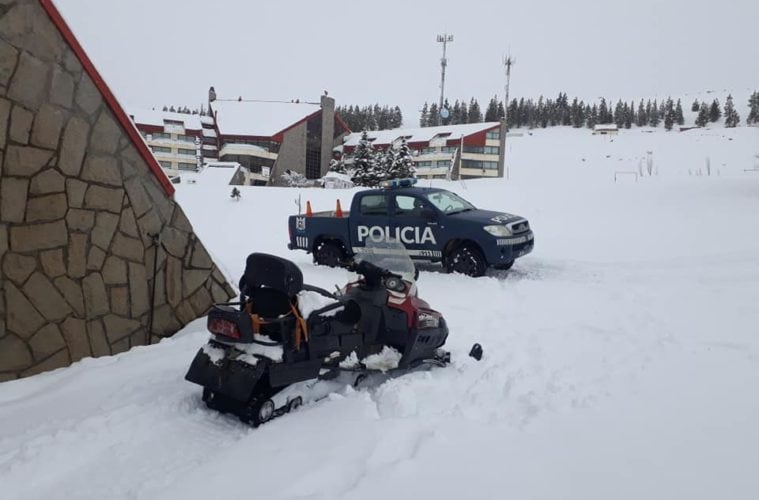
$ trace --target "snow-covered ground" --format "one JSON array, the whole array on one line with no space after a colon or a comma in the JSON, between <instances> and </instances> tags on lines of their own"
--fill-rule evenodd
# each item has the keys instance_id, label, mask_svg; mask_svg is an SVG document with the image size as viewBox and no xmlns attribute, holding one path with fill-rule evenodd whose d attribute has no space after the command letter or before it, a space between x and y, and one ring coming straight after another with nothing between
<instances>
[{"instance_id":1,"label":"snow-covered ground","mask_svg":"<svg viewBox=\"0 0 759 500\"><path fill-rule=\"evenodd\" d=\"M83 360L71 367L0 385L0 499L238 498L379 499L396 498L685 499L756 499L759 485L759 172L745 172L759 162L759 127L675 132L628 130L613 138L592 136L588 130L548 129L509 139L510 179L441 183L482 207L519 213L529 219L536 235L535 251L508 271L475 280L426 269L419 278L420 295L445 315L451 330L452 367L395 378L369 389L338 388L336 393L255 430L203 407L198 387L182 380L192 358L206 338L201 318L172 339L113 357ZM346 271L314 267L306 253L287 251L286 215L297 210L296 199L311 200L314 210L333 210L337 195L346 209L353 191L243 188L240 202L230 199L230 187L198 183L179 185L177 196L201 237L231 277L239 276L250 251L271 252L296 261L309 283L330 288L347 280ZM636 172L647 167L648 150L657 176L639 178L614 172ZM482 342L486 356L478 363L465 355L474 341ZM712 175L705 175L708 156Z\"/></svg>"}]
</instances>

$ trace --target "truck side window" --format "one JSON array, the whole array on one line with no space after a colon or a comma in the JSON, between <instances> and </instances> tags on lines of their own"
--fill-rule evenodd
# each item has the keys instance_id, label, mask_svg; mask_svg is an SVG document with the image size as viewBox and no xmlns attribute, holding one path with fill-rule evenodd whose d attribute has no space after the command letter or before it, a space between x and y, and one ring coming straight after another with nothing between
<instances>
[{"instance_id":1,"label":"truck side window","mask_svg":"<svg viewBox=\"0 0 759 500\"><path fill-rule=\"evenodd\" d=\"M396 195L395 200L396 205L395 210L396 216L402 216L420 217L422 208L425 206L422 200L416 197L404 195Z\"/></svg>"},{"instance_id":2,"label":"truck side window","mask_svg":"<svg viewBox=\"0 0 759 500\"><path fill-rule=\"evenodd\" d=\"M363 196L360 202L360 211L362 215L379 215L388 216L388 196L383 194L379 195L367 195Z\"/></svg>"}]
</instances>

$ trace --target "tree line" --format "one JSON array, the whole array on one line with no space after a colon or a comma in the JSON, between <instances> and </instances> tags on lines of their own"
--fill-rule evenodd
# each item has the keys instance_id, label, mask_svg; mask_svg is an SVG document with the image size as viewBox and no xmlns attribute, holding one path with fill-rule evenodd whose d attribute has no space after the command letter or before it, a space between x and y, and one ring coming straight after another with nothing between
<instances>
[{"instance_id":1,"label":"tree line","mask_svg":"<svg viewBox=\"0 0 759 500\"><path fill-rule=\"evenodd\" d=\"M401 111L398 106L391 106L375 104L366 106L351 105L347 106L337 106L336 111L348 127L348 128L354 131L365 130L373 131L397 128L402 127L403 119Z\"/></svg>"},{"instance_id":2,"label":"tree line","mask_svg":"<svg viewBox=\"0 0 759 500\"><path fill-rule=\"evenodd\" d=\"M375 149L368 137L367 131L365 129L352 155L352 163L347 164L342 160L331 160L330 171L348 175L356 186L376 187L384 180L399 179L413 177L415 172L412 153L404 138L397 147L390 146L384 150Z\"/></svg>"},{"instance_id":3,"label":"tree line","mask_svg":"<svg viewBox=\"0 0 759 500\"><path fill-rule=\"evenodd\" d=\"M507 111L496 96L491 99L483 117L477 100L473 98L468 102L456 100L451 107L446 99L443 106L446 112L441 115L437 103L425 103L421 110L419 123L421 127L497 121L506 116L509 128L545 128L551 126L593 127L600 124L615 124L620 128L641 127L646 126L657 127L661 124L669 131L676 125L685 125L681 100L675 101L670 97L660 102L656 99L641 100L637 103L619 100L613 105L603 97L596 103L587 103L575 97L570 101L566 93L560 93L556 99L540 97L536 100L523 98L511 100ZM728 96L723 108L716 98L711 103L695 101L690 109L698 114L695 125L702 126L725 117L724 126L735 127L742 121L735 108L732 96ZM745 124L759 123L759 92L754 92L749 100L750 112Z\"/></svg>"}]
</instances>

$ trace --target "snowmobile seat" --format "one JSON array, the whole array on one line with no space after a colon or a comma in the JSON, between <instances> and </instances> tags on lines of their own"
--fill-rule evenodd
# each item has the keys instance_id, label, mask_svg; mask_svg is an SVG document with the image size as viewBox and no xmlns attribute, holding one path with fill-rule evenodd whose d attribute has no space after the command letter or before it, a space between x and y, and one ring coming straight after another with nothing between
<instances>
[{"instance_id":1,"label":"snowmobile seat","mask_svg":"<svg viewBox=\"0 0 759 500\"><path fill-rule=\"evenodd\" d=\"M253 253L248 256L244 273L240 281L241 292L247 296L252 296L255 290L265 288L276 290L292 300L303 288L303 278L302 273L298 267L290 261L276 256L262 253Z\"/></svg>"},{"instance_id":2,"label":"snowmobile seat","mask_svg":"<svg viewBox=\"0 0 759 500\"><path fill-rule=\"evenodd\" d=\"M300 269L291 261L272 255L261 253L253 253L248 256L244 273L240 281L240 288L247 311L261 320L259 326L261 334L269 336L272 340L288 342L296 328L297 319L294 315L297 294L303 289L303 278Z\"/></svg>"}]
</instances>

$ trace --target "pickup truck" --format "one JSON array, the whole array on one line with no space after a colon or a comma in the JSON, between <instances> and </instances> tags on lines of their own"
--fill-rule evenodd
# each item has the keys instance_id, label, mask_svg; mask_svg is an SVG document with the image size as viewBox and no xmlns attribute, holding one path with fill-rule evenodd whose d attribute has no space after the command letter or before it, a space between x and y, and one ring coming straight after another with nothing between
<instances>
[{"instance_id":1,"label":"pickup truck","mask_svg":"<svg viewBox=\"0 0 759 500\"><path fill-rule=\"evenodd\" d=\"M533 251L534 237L527 220L517 215L479 209L453 192L438 188L415 187L412 182L392 182L383 188L360 191L354 195L349 211L343 214L332 212L317 212L290 216L288 223L290 241L287 248L305 250L313 254L315 263L334 267L363 250L367 240L378 242L394 239L402 242L413 259L442 263L446 271L481 277L488 268L510 269L516 259Z\"/></svg>"}]
</instances>

